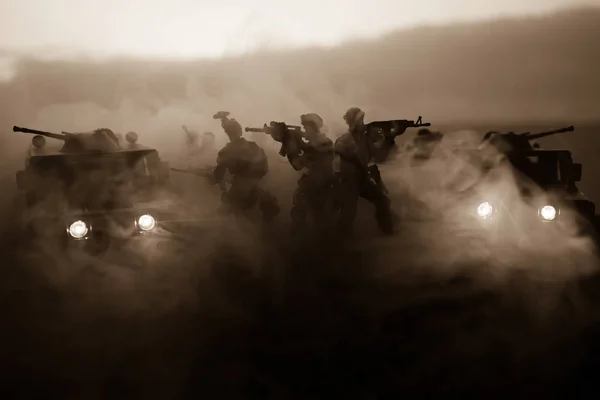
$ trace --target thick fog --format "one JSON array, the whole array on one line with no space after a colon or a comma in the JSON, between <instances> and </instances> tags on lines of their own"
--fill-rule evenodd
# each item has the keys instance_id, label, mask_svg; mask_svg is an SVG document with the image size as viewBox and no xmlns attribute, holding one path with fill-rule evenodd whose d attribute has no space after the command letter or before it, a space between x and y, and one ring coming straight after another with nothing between
<instances>
[{"instance_id":1,"label":"thick fog","mask_svg":"<svg viewBox=\"0 0 600 400\"><path fill-rule=\"evenodd\" d=\"M184 62L132 59L103 61L43 61L21 57L15 64L14 76L0 86L2 210L7 222L14 216L15 172L22 167L32 136L10 131L13 125L58 132L80 132L106 127L121 133L137 131L140 143L158 149L161 158L173 167L187 168L184 125L200 133L213 131L219 148L228 141L213 113L225 109L244 126L258 126L276 120L298 125L301 113L318 112L325 121L327 135L334 139L345 130L342 115L350 105L364 108L367 120L416 118L420 115L446 134L430 163L415 166L402 151L380 168L400 221L396 237L379 238L370 204L361 204L356 223L360 241L350 250L335 243L313 243L299 249L288 239L290 201L299 176L277 152L278 146L268 137L246 136L263 144L272 168L263 186L278 197L282 210L272 227L239 226L217 213L220 192L200 178L171 173L180 195L168 194L163 205L188 224L176 230L158 230L157 235L132 242L130 248L114 250L99 258L65 255L50 242L38 243L34 251L13 247L10 261L53 288L63 290L68 307L60 312L64 322L72 327L92 312L122 317L168 315L175 310L197 308L205 323L215 317L250 318L242 311L267 297L275 304L316 301L317 277L365 278L370 282L404 285L423 280L444 280L467 275L483 288L507 287L539 316L551 316L566 296L577 312L585 313L574 281L596 270L596 258L591 240L576 234L576 216L566 214L559 225L550 227L528 217L534 211L518 194L515 175L506 167L498 167L491 181L482 179L479 164L467 161L456 149L477 147L482 134L470 128L489 124L489 129L522 124L527 126L587 123L597 120L600 85L597 75L600 12L588 9L535 18L421 28L393 33L374 41L351 43L336 48L269 52L209 61ZM483 225L472 214L480 198L500 202L511 211L512 224L496 228ZM399 305L419 301L394 291L385 302L371 291L362 307L372 307L373 316L383 315ZM219 274L226 274L227 285L256 279L261 282L261 295L215 284ZM79 328L69 333L83 349L87 330ZM412 139L414 130L397 140L400 148ZM569 145L585 138L574 133L562 142ZM106 363L117 363L120 356L111 354ZM214 164L214 156L200 161L205 166ZM464 197L457 188L475 188ZM588 172L595 168L576 156ZM143 337L151 343L154 332ZM291 286L301 293L290 294ZM534 195L544 202L543 193ZM297 267L306 261L307 269Z\"/></svg>"}]
</instances>

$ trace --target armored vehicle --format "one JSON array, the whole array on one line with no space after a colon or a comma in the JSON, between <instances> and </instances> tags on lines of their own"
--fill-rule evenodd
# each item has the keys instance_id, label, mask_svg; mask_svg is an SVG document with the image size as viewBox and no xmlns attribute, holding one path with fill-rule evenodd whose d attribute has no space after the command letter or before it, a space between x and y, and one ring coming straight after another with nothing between
<instances>
[{"instance_id":1,"label":"armored vehicle","mask_svg":"<svg viewBox=\"0 0 600 400\"><path fill-rule=\"evenodd\" d=\"M531 188L536 187L546 193L547 204L534 204L540 220L547 222L560 220L562 212L570 210L574 211L586 221L596 224L595 205L578 189L577 184L582 179L582 165L574 162L571 152L567 150L542 150L533 140L556 134L574 131L574 126L541 133L508 133L488 132L484 137L479 150L480 154L488 154L487 159L482 159L485 170L490 171L501 162L509 162L518 177L519 191L525 200L531 202L534 197ZM491 201L482 201L477 208L477 215L483 219L492 219L503 208ZM491 148L493 152L485 152ZM489 155L495 155L491 160Z\"/></svg>"},{"instance_id":2,"label":"armored vehicle","mask_svg":"<svg viewBox=\"0 0 600 400\"><path fill-rule=\"evenodd\" d=\"M81 246L90 253L104 252L111 243L126 241L134 236L152 232L165 219L166 211L154 205L169 185L169 165L161 161L157 150L137 144L138 135L130 131L125 137L126 143L109 129L100 129L87 133L53 133L14 126L13 131L34 135L23 170L17 172L16 177L22 214L26 232L35 237L59 237L62 244L73 244ZM56 143L46 143L46 138L56 139ZM63 144L57 148L52 144Z\"/></svg>"}]
</instances>

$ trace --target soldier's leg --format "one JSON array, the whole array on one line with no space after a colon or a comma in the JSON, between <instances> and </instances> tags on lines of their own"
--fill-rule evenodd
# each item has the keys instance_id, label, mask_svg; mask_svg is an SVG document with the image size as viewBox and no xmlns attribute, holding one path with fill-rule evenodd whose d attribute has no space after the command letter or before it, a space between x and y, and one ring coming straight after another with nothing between
<instances>
[{"instance_id":1,"label":"soldier's leg","mask_svg":"<svg viewBox=\"0 0 600 400\"><path fill-rule=\"evenodd\" d=\"M313 189L309 192L307 197L309 205L309 209L315 225L316 230L319 234L328 235L332 227L334 206L333 188L330 186Z\"/></svg>"},{"instance_id":2,"label":"soldier's leg","mask_svg":"<svg viewBox=\"0 0 600 400\"><path fill-rule=\"evenodd\" d=\"M280 209L277 198L272 194L263 188L257 187L259 207L261 211L264 221L269 222L273 220L279 213Z\"/></svg>"},{"instance_id":3,"label":"soldier's leg","mask_svg":"<svg viewBox=\"0 0 600 400\"><path fill-rule=\"evenodd\" d=\"M338 204L340 213L339 214L338 227L339 234L347 236L352 236L353 232L353 225L357 212L357 207L360 191L359 182L355 179L342 179L338 186L338 191L337 195L339 200Z\"/></svg>"},{"instance_id":4,"label":"soldier's leg","mask_svg":"<svg viewBox=\"0 0 600 400\"><path fill-rule=\"evenodd\" d=\"M293 204L290 212L291 222L291 230L293 234L299 233L306 228L306 221L308 213L308 202L307 193L301 189L297 188L293 196Z\"/></svg>"},{"instance_id":5,"label":"soldier's leg","mask_svg":"<svg viewBox=\"0 0 600 400\"><path fill-rule=\"evenodd\" d=\"M361 183L360 192L360 196L372 203L375 207L375 217L380 230L385 234L392 234L394 229L394 218L391 206L391 201L381 188L367 181Z\"/></svg>"}]
</instances>

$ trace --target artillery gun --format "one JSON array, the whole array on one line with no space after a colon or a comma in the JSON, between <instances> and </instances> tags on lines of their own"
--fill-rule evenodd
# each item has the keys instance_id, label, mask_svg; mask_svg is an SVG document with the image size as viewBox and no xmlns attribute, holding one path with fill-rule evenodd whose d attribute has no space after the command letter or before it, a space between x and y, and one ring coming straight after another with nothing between
<instances>
[{"instance_id":1,"label":"artillery gun","mask_svg":"<svg viewBox=\"0 0 600 400\"><path fill-rule=\"evenodd\" d=\"M540 148L538 144L531 141L562 133L571 132L575 130L574 126L570 126L563 128L544 132L534 133L529 132L517 133L513 132L503 133L495 131L487 132L482 141L482 144L488 144L494 146L499 151L506 154L533 151Z\"/></svg>"},{"instance_id":2,"label":"artillery gun","mask_svg":"<svg viewBox=\"0 0 600 400\"><path fill-rule=\"evenodd\" d=\"M137 144L138 135L134 132L128 132L125 137L128 144L122 144L120 138L111 130L105 128L83 133L60 132L56 133L15 126L12 131L35 135L23 169L15 174L19 191L19 203L27 232L36 236L41 230L53 236L59 234L69 242L85 243L84 248L94 253L105 251L112 240L128 240L132 235L151 232L164 218L164 210L157 210L147 205L157 201L163 190L169 187L169 164L161 161L157 150ZM46 137L63 142L59 150L46 145Z\"/></svg>"},{"instance_id":3,"label":"artillery gun","mask_svg":"<svg viewBox=\"0 0 600 400\"><path fill-rule=\"evenodd\" d=\"M97 129L92 132L75 133L65 132L64 131L59 134L50 132L15 126L13 126L13 132L21 132L35 135L32 140L32 144L34 148L33 154L43 155L46 151L46 137L62 141L64 146L58 152L64 154L70 154L92 152L102 152L107 153L122 150L121 138L111 130L106 128ZM127 149L131 149L135 147L140 147L137 145L138 135L134 132L128 132L125 137L128 144Z\"/></svg>"},{"instance_id":4,"label":"artillery gun","mask_svg":"<svg viewBox=\"0 0 600 400\"><path fill-rule=\"evenodd\" d=\"M538 144L531 141L538 139L562 133L574 131L574 125L559 129L536 133L527 132L521 133L510 132L506 133L491 131L484 136L479 150L485 155L485 151L490 145L495 154L495 160L506 160L510 162L513 168L530 179L543 188L549 185L553 185L560 180L565 183L565 187L570 191L576 191L575 183L581 179L581 164L574 164L570 151L564 150L542 150ZM487 170L496 164L484 159L484 166Z\"/></svg>"}]
</instances>

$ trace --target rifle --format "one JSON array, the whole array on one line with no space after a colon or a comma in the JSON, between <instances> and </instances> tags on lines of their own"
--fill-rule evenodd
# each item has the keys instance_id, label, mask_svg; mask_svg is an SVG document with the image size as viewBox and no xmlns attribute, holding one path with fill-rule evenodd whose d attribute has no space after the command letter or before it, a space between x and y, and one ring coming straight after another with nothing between
<instances>
[{"instance_id":1,"label":"rifle","mask_svg":"<svg viewBox=\"0 0 600 400\"><path fill-rule=\"evenodd\" d=\"M262 132L272 137L277 142L281 143L282 145L280 149L279 154L284 157L288 156L291 149L298 151L302 146L304 142L301 127L293 125L288 125L284 122L271 121L269 125L264 124L263 128L258 128L246 127L244 132Z\"/></svg>"},{"instance_id":2,"label":"rifle","mask_svg":"<svg viewBox=\"0 0 600 400\"><path fill-rule=\"evenodd\" d=\"M379 130L383 132L384 137L392 141L398 136L404 133L407 128L426 127L431 126L431 123L423 123L421 115L416 121L412 120L403 119L393 120L373 121L365 125L367 132L371 132L375 130Z\"/></svg>"},{"instance_id":3,"label":"rifle","mask_svg":"<svg viewBox=\"0 0 600 400\"><path fill-rule=\"evenodd\" d=\"M177 172L183 173L190 174L208 179L208 180L212 180L213 176L213 168L209 167L193 169L183 169L171 167L170 170ZM226 181L222 180L219 184L220 190L226 190Z\"/></svg>"}]
</instances>

